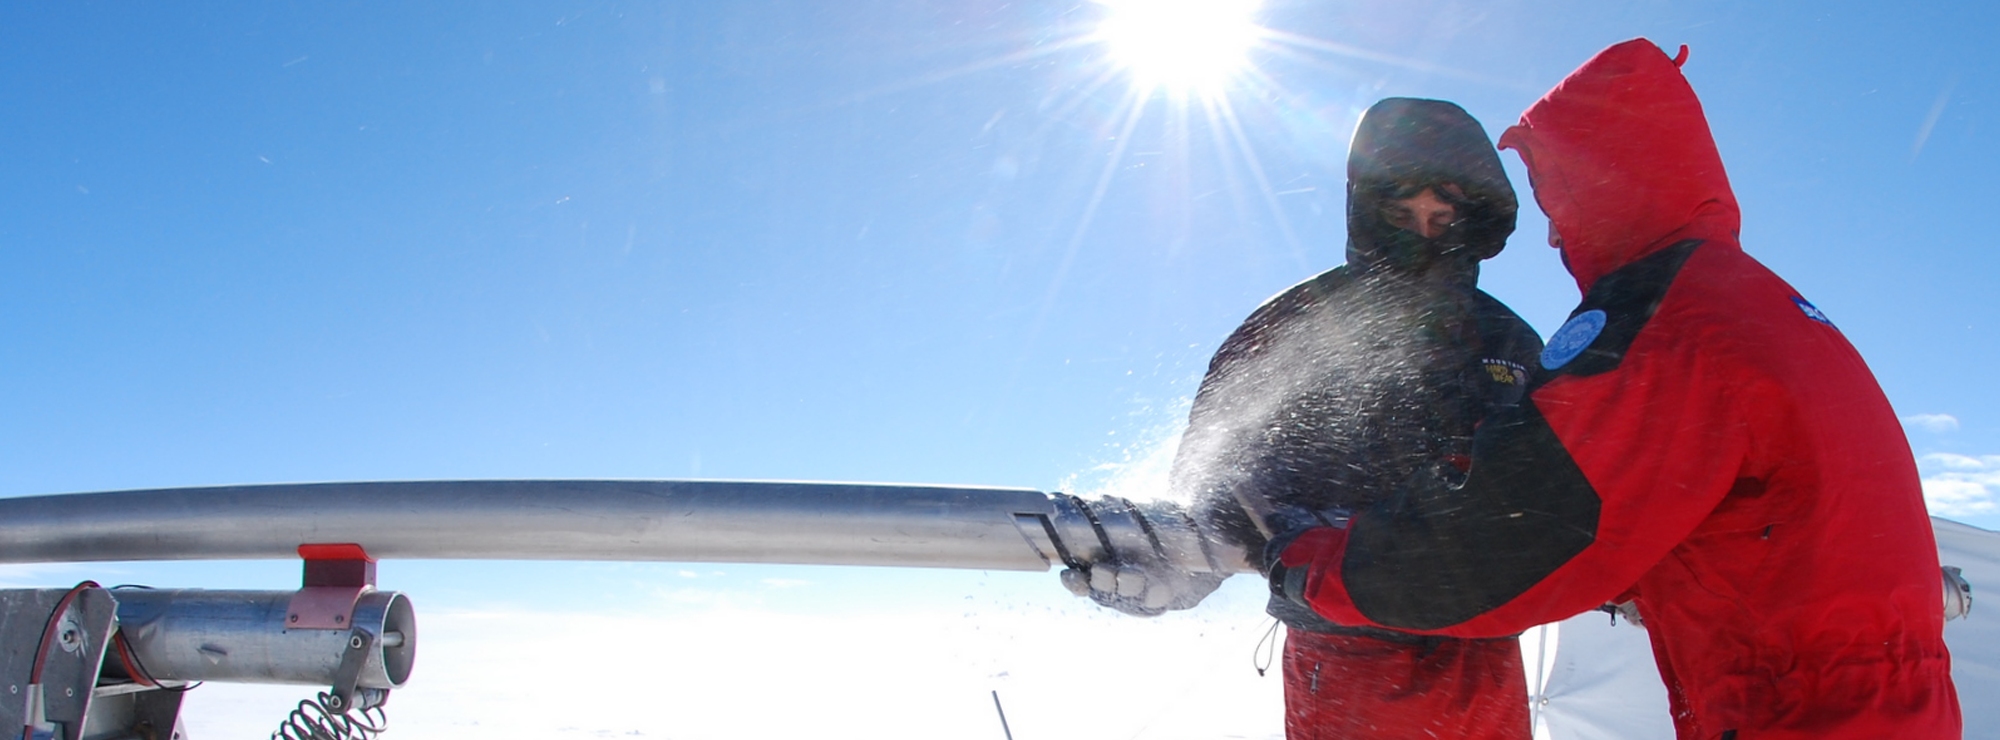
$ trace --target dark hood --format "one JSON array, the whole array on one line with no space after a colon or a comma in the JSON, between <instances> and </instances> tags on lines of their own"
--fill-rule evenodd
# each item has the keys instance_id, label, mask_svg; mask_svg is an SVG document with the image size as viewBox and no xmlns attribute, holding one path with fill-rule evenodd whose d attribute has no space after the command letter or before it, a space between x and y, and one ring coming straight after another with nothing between
<instances>
[{"instance_id":1,"label":"dark hood","mask_svg":"<svg viewBox=\"0 0 2000 740\"><path fill-rule=\"evenodd\" d=\"M1610 47L1586 62L1522 115L1520 123L1503 133L1499 146L1518 151L1526 164L1537 201L1563 240L1564 261L1585 293L1603 275L1686 238L1716 239L1733 245L1740 224L1738 208L1701 106L1678 66L1686 58L1672 59L1646 39L1635 39Z\"/></svg>"},{"instance_id":2,"label":"dark hood","mask_svg":"<svg viewBox=\"0 0 2000 740\"><path fill-rule=\"evenodd\" d=\"M1356 267L1425 270L1443 261L1467 269L1499 253L1515 227L1517 201L1494 146L1479 123L1458 106L1447 101L1387 97L1362 115L1350 147L1348 166L1348 263ZM1428 240L1383 222L1382 204L1442 183L1454 183L1463 191L1464 199L1456 203L1464 217L1444 236Z\"/></svg>"}]
</instances>

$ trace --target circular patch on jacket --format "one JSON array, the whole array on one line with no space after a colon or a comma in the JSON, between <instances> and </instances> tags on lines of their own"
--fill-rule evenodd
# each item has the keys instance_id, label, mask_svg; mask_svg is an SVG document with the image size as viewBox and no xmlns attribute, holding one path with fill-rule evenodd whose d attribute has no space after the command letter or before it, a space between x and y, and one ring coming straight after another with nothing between
<instances>
[{"instance_id":1,"label":"circular patch on jacket","mask_svg":"<svg viewBox=\"0 0 2000 740\"><path fill-rule=\"evenodd\" d=\"M1553 370L1562 367L1580 355L1598 336L1606 326L1607 314L1602 309L1594 309L1572 317L1550 337L1541 355L1541 362L1545 369Z\"/></svg>"},{"instance_id":2,"label":"circular patch on jacket","mask_svg":"<svg viewBox=\"0 0 2000 740\"><path fill-rule=\"evenodd\" d=\"M1826 314L1804 298L1796 296L1790 298L1800 310L1809 318L1830 327L1834 326Z\"/></svg>"}]
</instances>

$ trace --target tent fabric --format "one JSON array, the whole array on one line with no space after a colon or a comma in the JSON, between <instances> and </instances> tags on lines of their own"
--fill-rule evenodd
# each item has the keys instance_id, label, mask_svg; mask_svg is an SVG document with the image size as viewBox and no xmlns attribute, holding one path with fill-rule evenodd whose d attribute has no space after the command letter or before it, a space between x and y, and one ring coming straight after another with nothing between
<instances>
[{"instance_id":1,"label":"tent fabric","mask_svg":"<svg viewBox=\"0 0 2000 740\"><path fill-rule=\"evenodd\" d=\"M1665 690L1644 631L1621 620L1614 626L1607 614L1592 611L1554 625L1554 655L1540 691L1533 698L1537 740L1674 740ZM1944 637L1953 659L1953 678L1958 689L1967 740L2000 740L2000 704L1987 699L2000 695L2000 533L1935 517L1931 518L1942 565L1959 567L1974 589L1974 608L1968 617L1945 623ZM1528 656L1527 663L1532 670L1536 656Z\"/></svg>"}]
</instances>

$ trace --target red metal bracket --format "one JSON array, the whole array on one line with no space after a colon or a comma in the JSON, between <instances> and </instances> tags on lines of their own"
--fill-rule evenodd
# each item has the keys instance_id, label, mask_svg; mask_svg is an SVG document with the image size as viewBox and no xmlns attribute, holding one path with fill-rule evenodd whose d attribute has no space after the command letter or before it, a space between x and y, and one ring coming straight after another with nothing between
<instances>
[{"instance_id":1,"label":"red metal bracket","mask_svg":"<svg viewBox=\"0 0 2000 740\"><path fill-rule=\"evenodd\" d=\"M302 588L292 596L287 609L286 629L350 629L354 604L361 594L374 588L376 577L376 563L359 544L348 543L301 544L297 549L304 562Z\"/></svg>"},{"instance_id":2,"label":"red metal bracket","mask_svg":"<svg viewBox=\"0 0 2000 740\"><path fill-rule=\"evenodd\" d=\"M374 587L376 580L376 562L359 544L342 543L338 544L302 544L296 549L304 561L303 587Z\"/></svg>"}]
</instances>

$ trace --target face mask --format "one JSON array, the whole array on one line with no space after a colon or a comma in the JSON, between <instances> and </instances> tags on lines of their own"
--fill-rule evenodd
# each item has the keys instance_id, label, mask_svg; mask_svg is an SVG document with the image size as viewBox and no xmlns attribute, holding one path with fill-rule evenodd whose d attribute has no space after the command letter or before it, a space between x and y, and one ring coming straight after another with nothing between
<instances>
[{"instance_id":1,"label":"face mask","mask_svg":"<svg viewBox=\"0 0 2000 740\"><path fill-rule=\"evenodd\" d=\"M1466 227L1476 206L1453 189L1426 184L1412 186L1386 183L1372 188L1355 190L1356 210L1363 214L1362 223L1349 223L1355 231L1350 240L1362 262L1371 267L1399 270L1420 270L1434 263L1466 255ZM1392 222L1387 212L1395 202L1418 198L1427 190L1442 204L1451 206L1455 212L1453 222L1438 235L1426 237L1412 230L1415 224L1398 225ZM1412 220L1407 213L1403 221Z\"/></svg>"}]
</instances>

